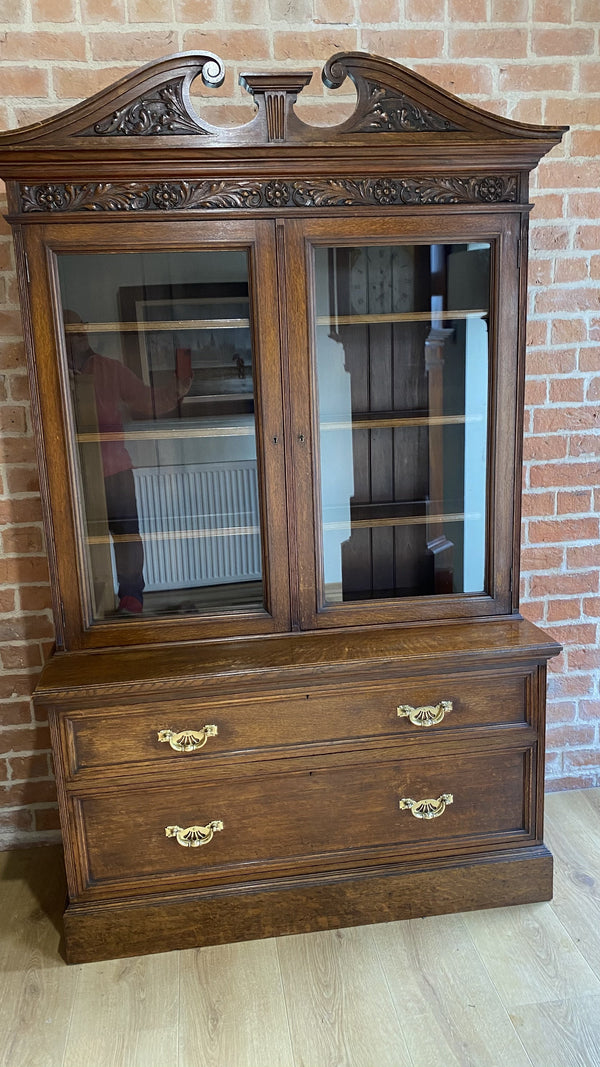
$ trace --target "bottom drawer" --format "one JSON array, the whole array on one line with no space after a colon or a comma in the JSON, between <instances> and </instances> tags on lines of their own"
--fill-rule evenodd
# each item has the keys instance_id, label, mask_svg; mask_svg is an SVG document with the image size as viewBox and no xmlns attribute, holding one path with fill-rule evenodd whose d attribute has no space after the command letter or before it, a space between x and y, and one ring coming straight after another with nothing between
<instances>
[{"instance_id":1,"label":"bottom drawer","mask_svg":"<svg viewBox=\"0 0 600 1067\"><path fill-rule=\"evenodd\" d=\"M389 749L368 764L311 761L310 769L260 774L260 763L254 777L140 790L130 787L118 793L73 799L77 838L84 845L79 890L103 895L118 883L120 891L158 890L170 886L214 884L389 862L435 850L441 853L513 845L531 833L532 814L525 803L532 764L530 749L504 749L478 754L405 759L390 758ZM215 820L223 825L206 845L183 848L176 836L166 837L165 827L205 826ZM418 819L410 807L400 808L400 800L436 799L445 794L454 796L439 816Z\"/></svg>"}]
</instances>

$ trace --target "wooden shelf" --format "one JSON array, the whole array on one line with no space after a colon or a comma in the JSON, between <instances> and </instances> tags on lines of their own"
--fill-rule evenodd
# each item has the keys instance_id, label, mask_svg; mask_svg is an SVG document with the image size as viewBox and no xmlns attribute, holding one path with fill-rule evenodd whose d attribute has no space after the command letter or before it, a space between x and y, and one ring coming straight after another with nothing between
<instances>
[{"instance_id":1,"label":"wooden shelf","mask_svg":"<svg viewBox=\"0 0 600 1067\"><path fill-rule=\"evenodd\" d=\"M395 416L386 414L380 418L375 415L348 420L328 421L321 423L321 430L326 431L348 429L379 429L403 427L458 425L483 421L483 416L448 415L444 416Z\"/></svg>"},{"instance_id":2,"label":"wooden shelf","mask_svg":"<svg viewBox=\"0 0 600 1067\"><path fill-rule=\"evenodd\" d=\"M183 330L204 330L248 328L250 324L250 318L219 318L213 319L158 320L154 321L95 322L67 324L64 328L66 334L109 333L113 332L122 333L153 332ZM334 326L412 322L429 322L441 320L461 320L473 318L483 318L489 314L488 309L472 309L472 310L377 313L361 315L317 316L316 321L317 326Z\"/></svg>"},{"instance_id":3,"label":"wooden shelf","mask_svg":"<svg viewBox=\"0 0 600 1067\"><path fill-rule=\"evenodd\" d=\"M101 534L88 536L86 540L89 545L109 544L111 540L120 543L140 540L145 541L170 541L180 539L187 540L260 534L260 527L256 525L248 526L222 527L210 529L143 532L139 535L126 534L122 535ZM386 528L400 526L434 524L438 523L463 522L469 520L479 520L483 517L477 513L456 512L424 515L391 516L379 518L351 520L350 529ZM327 522L323 524L324 531L342 530L348 528L348 522Z\"/></svg>"},{"instance_id":4,"label":"wooden shelf","mask_svg":"<svg viewBox=\"0 0 600 1067\"><path fill-rule=\"evenodd\" d=\"M239 436L252 436L256 433L254 425L242 426L197 427L177 429L103 432L87 432L76 434L78 443L169 440ZM386 413L380 417L376 415L345 420L325 421L320 426L321 431L335 431L347 429L381 429L403 427L458 425L483 421L483 416L448 415L444 416L394 416Z\"/></svg>"},{"instance_id":5,"label":"wooden shelf","mask_svg":"<svg viewBox=\"0 0 600 1067\"><path fill-rule=\"evenodd\" d=\"M132 534L124 534L114 535L110 534L90 535L85 539L89 545L110 544L112 540L116 543L123 543L139 541L155 541L196 540L223 537L243 536L260 534L260 528L257 524L248 526L222 527L213 529L162 531L145 532L138 535Z\"/></svg>"},{"instance_id":6,"label":"wooden shelf","mask_svg":"<svg viewBox=\"0 0 600 1067\"><path fill-rule=\"evenodd\" d=\"M489 314L488 309L474 309L470 310L461 310L429 311L417 312L377 313L358 315L317 316L316 321L317 326L338 326L368 324L376 324L409 322L430 322L442 320L462 320L474 318L481 319Z\"/></svg>"},{"instance_id":7,"label":"wooden shelf","mask_svg":"<svg viewBox=\"0 0 600 1067\"><path fill-rule=\"evenodd\" d=\"M202 319L170 320L131 322L93 322L82 324L77 323L65 325L65 334L110 333L129 333L185 330L230 329L247 328L251 325L249 318L228 318L226 319Z\"/></svg>"},{"instance_id":8,"label":"wooden shelf","mask_svg":"<svg viewBox=\"0 0 600 1067\"><path fill-rule=\"evenodd\" d=\"M76 437L78 443L86 443L169 440L241 436L255 436L255 425L238 426L196 427L185 429L178 429L100 432L79 433Z\"/></svg>"},{"instance_id":9,"label":"wooden shelf","mask_svg":"<svg viewBox=\"0 0 600 1067\"><path fill-rule=\"evenodd\" d=\"M469 513L460 512L456 513L444 513L400 516L388 516L380 518L350 520L350 529L361 529L376 528L456 522L463 522L469 520L479 520L483 517L477 513ZM348 523L340 520L340 522L323 523L323 529L327 531L348 529Z\"/></svg>"}]
</instances>

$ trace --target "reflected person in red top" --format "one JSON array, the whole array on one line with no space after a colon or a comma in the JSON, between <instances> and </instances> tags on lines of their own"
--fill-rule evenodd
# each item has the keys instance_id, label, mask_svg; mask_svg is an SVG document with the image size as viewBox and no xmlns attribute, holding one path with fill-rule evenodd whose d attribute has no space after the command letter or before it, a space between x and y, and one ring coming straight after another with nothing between
<instances>
[{"instance_id":1,"label":"reflected person in red top","mask_svg":"<svg viewBox=\"0 0 600 1067\"><path fill-rule=\"evenodd\" d=\"M192 377L181 378L175 377L167 385L152 389L118 360L97 354L91 349L83 321L76 312L64 310L64 326L81 326L81 330L66 332L68 363L73 376L89 375L93 384L93 399L95 403L95 421L99 433L110 435L109 439L101 440L100 445L105 489L108 526L112 536L118 583L119 612L123 614L140 614L143 609L143 576L144 554L140 534L132 460L124 441L123 418L149 419L175 409L179 400L189 392ZM83 413L78 410L76 415L78 422Z\"/></svg>"}]
</instances>

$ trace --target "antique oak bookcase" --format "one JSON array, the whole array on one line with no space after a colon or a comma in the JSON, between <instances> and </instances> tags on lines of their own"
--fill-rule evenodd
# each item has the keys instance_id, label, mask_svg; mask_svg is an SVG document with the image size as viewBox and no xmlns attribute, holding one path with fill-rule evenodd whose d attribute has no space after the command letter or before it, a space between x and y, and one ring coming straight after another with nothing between
<instances>
[{"instance_id":1,"label":"antique oak bookcase","mask_svg":"<svg viewBox=\"0 0 600 1067\"><path fill-rule=\"evenodd\" d=\"M545 665L559 647L518 613L521 450L529 173L564 130L519 124L470 106L397 64L361 52L335 55L322 71L326 87L354 82L357 103L351 117L328 129L305 124L293 108L309 72L248 73L240 79L257 106L253 120L238 128L213 127L196 113L189 90L195 78L217 88L225 77L221 60L210 54L182 53L151 64L60 116L0 136L0 172L7 182L28 353L56 627L56 650L43 672L34 699L51 722L69 893L65 918L66 956L73 962L544 899L551 895L552 859L542 840Z\"/></svg>"}]
</instances>

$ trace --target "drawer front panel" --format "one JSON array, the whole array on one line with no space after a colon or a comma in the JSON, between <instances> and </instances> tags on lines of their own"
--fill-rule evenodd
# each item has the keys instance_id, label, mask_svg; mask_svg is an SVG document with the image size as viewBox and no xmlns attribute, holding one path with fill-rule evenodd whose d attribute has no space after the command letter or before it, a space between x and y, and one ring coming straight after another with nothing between
<instances>
[{"instance_id":1,"label":"drawer front panel","mask_svg":"<svg viewBox=\"0 0 600 1067\"><path fill-rule=\"evenodd\" d=\"M523 723L527 716L530 674L499 672L495 675L431 677L422 681L397 682L350 689L321 690L207 704L197 701L169 701L168 693L160 704L107 709L98 713L73 713L62 717L63 742L67 752L67 766L71 776L96 768L120 768L145 762L176 760L208 762L212 757L298 745L313 746L347 739L434 736L437 731L457 730L461 727ZM218 728L196 752L175 752L168 741L158 741L159 731L201 731L206 725ZM430 726L414 724L406 711L400 718L397 707L436 710L445 702L452 704L452 711L441 709L442 719ZM431 711L425 711L423 718L431 717Z\"/></svg>"},{"instance_id":2,"label":"drawer front panel","mask_svg":"<svg viewBox=\"0 0 600 1067\"><path fill-rule=\"evenodd\" d=\"M229 779L145 790L133 789L110 795L81 798L73 802L88 857L84 885L100 887L120 882L155 890L161 886L246 880L271 874L329 869L394 860L419 853L481 846L486 841L496 844L524 837L531 831L523 793L531 771L530 750L502 749L490 753L397 760L388 751L369 766L347 762L334 766L316 759L312 770L259 775L251 779ZM174 837L166 837L164 828L202 826L218 820L224 825L207 845L183 848ZM399 800L438 799L443 794L454 794L442 816L428 820L416 818L409 809L400 810Z\"/></svg>"}]
</instances>

